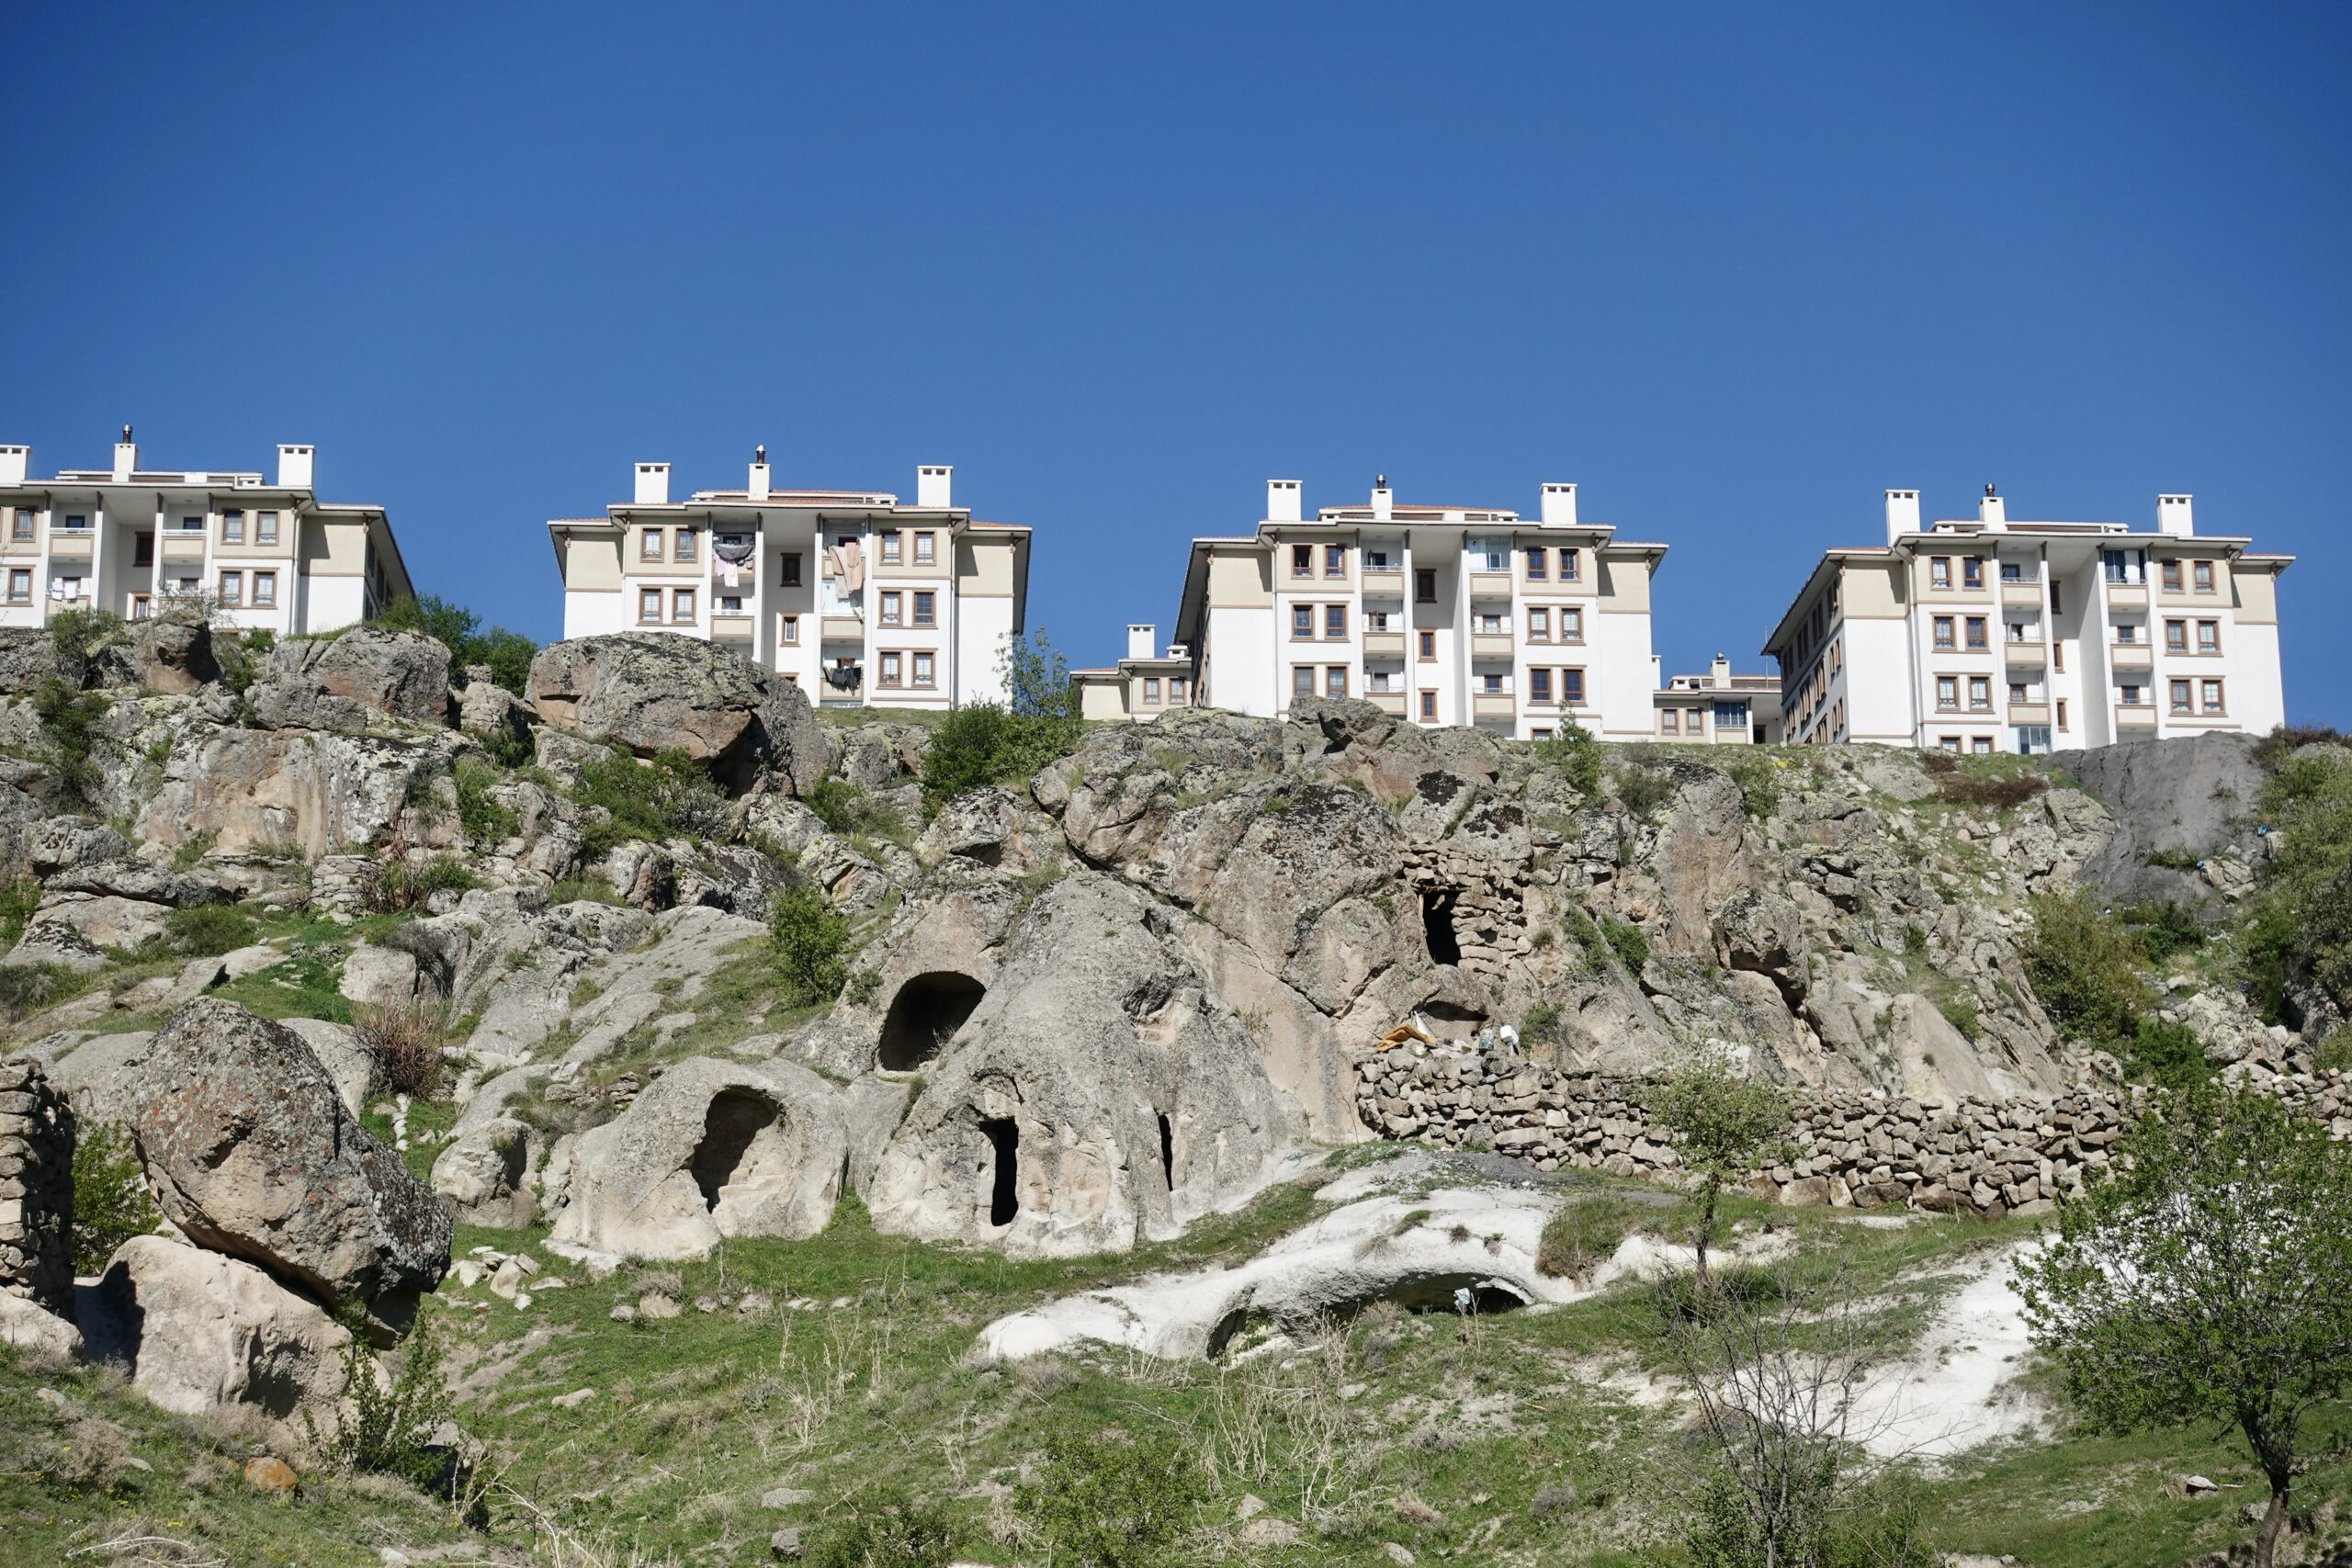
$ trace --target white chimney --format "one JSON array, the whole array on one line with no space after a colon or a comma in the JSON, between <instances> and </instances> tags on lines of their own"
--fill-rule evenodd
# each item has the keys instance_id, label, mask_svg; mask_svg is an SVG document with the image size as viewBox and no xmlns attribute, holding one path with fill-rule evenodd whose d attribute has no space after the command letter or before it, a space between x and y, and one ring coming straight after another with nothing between
<instances>
[{"instance_id":1,"label":"white chimney","mask_svg":"<svg viewBox=\"0 0 2352 1568\"><path fill-rule=\"evenodd\" d=\"M1887 543L1892 546L1905 534L1919 531L1919 492L1915 490L1887 490L1884 494Z\"/></svg>"},{"instance_id":2,"label":"white chimney","mask_svg":"<svg viewBox=\"0 0 2352 1568\"><path fill-rule=\"evenodd\" d=\"M2157 499L2157 531L2163 535L2184 538L2194 537L2191 495L2160 495ZM0 448L0 454L7 449Z\"/></svg>"},{"instance_id":3,"label":"white chimney","mask_svg":"<svg viewBox=\"0 0 2352 1568\"><path fill-rule=\"evenodd\" d=\"M666 505L669 500L670 463L639 463L635 468L634 504L641 505Z\"/></svg>"},{"instance_id":4,"label":"white chimney","mask_svg":"<svg viewBox=\"0 0 2352 1568\"><path fill-rule=\"evenodd\" d=\"M1148 660L1152 658L1155 642L1156 626L1148 624L1129 624L1127 627L1127 658L1131 660Z\"/></svg>"},{"instance_id":5,"label":"white chimney","mask_svg":"<svg viewBox=\"0 0 2352 1568\"><path fill-rule=\"evenodd\" d=\"M0 485L20 485L26 482L29 465L29 447L23 446L0 446Z\"/></svg>"},{"instance_id":6,"label":"white chimney","mask_svg":"<svg viewBox=\"0 0 2352 1568\"><path fill-rule=\"evenodd\" d=\"M1376 520L1385 522L1391 519L1393 513L1393 493L1384 474L1377 478L1370 497L1371 508Z\"/></svg>"},{"instance_id":7,"label":"white chimney","mask_svg":"<svg viewBox=\"0 0 2352 1568\"><path fill-rule=\"evenodd\" d=\"M1266 484L1266 521L1299 523L1302 519L1302 500L1300 481L1293 479L1270 479Z\"/></svg>"},{"instance_id":8,"label":"white chimney","mask_svg":"<svg viewBox=\"0 0 2352 1568\"><path fill-rule=\"evenodd\" d=\"M1989 530L2000 530L2006 528L2006 511L2004 499L1996 492L1992 484L1988 483L1979 504L1979 521L1981 525Z\"/></svg>"},{"instance_id":9,"label":"white chimney","mask_svg":"<svg viewBox=\"0 0 2352 1568\"><path fill-rule=\"evenodd\" d=\"M918 468L917 505L925 508L948 509L952 506L951 496L952 466L924 465Z\"/></svg>"},{"instance_id":10,"label":"white chimney","mask_svg":"<svg viewBox=\"0 0 2352 1568\"><path fill-rule=\"evenodd\" d=\"M137 446L132 438L132 426L126 424L122 429L121 438L114 447L112 478L117 482L127 482L137 467Z\"/></svg>"},{"instance_id":11,"label":"white chimney","mask_svg":"<svg viewBox=\"0 0 2352 1568\"><path fill-rule=\"evenodd\" d=\"M1719 690L1729 690L1731 686L1730 662L1725 655L1719 653L1714 656L1711 665L1711 681L1713 688Z\"/></svg>"},{"instance_id":12,"label":"white chimney","mask_svg":"<svg viewBox=\"0 0 2352 1568\"><path fill-rule=\"evenodd\" d=\"M754 501L765 501L771 493L771 468L768 463L764 445L755 446L754 457L749 468L746 491L748 499Z\"/></svg>"},{"instance_id":13,"label":"white chimney","mask_svg":"<svg viewBox=\"0 0 2352 1568\"><path fill-rule=\"evenodd\" d=\"M1541 486L1541 524L1545 526L1573 527L1577 523L1576 485L1572 483L1547 483Z\"/></svg>"},{"instance_id":14,"label":"white chimney","mask_svg":"<svg viewBox=\"0 0 2352 1568\"><path fill-rule=\"evenodd\" d=\"M311 489L313 484L314 448L310 446L279 445L277 448L277 487L288 489Z\"/></svg>"}]
</instances>

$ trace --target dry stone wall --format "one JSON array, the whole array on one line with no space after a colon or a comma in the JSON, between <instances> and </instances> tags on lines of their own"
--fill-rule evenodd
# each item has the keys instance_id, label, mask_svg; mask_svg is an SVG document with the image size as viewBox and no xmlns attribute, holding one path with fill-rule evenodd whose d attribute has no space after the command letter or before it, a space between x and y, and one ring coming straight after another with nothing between
<instances>
[{"instance_id":1,"label":"dry stone wall","mask_svg":"<svg viewBox=\"0 0 2352 1568\"><path fill-rule=\"evenodd\" d=\"M28 1058L0 1062L0 1291L56 1308L70 1304L72 1289L72 1163L74 1132L73 1114L64 1099L50 1086L40 1066Z\"/></svg>"}]
</instances>

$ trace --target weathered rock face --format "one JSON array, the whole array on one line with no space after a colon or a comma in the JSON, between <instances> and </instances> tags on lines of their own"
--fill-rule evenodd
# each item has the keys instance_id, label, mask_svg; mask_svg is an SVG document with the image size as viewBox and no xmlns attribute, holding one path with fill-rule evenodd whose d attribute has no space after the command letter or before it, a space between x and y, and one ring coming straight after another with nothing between
<instances>
[{"instance_id":1,"label":"weathered rock face","mask_svg":"<svg viewBox=\"0 0 2352 1568\"><path fill-rule=\"evenodd\" d=\"M35 693L45 682L61 676L54 641L46 627L0 627L0 694L24 695Z\"/></svg>"},{"instance_id":2,"label":"weathered rock face","mask_svg":"<svg viewBox=\"0 0 2352 1568\"><path fill-rule=\"evenodd\" d=\"M296 729L255 730L208 725L190 733L165 761L162 784L138 815L141 839L173 847L204 832L217 834L213 848L221 854L243 853L257 847L290 846L313 858L368 848L379 841L400 816L412 777L427 763L447 763L447 742L321 733Z\"/></svg>"},{"instance_id":3,"label":"weathered rock face","mask_svg":"<svg viewBox=\"0 0 2352 1568\"><path fill-rule=\"evenodd\" d=\"M372 1333L388 1343L413 1317L419 1295L434 1288L448 1266L452 1220L441 1201L406 1171L399 1157L353 1120L334 1083L301 1037L225 1001L207 998L184 1006L146 1047L142 1069L123 1107L164 1215L200 1247L245 1258L332 1303L355 1303L366 1313Z\"/></svg>"},{"instance_id":4,"label":"weathered rock face","mask_svg":"<svg viewBox=\"0 0 2352 1568\"><path fill-rule=\"evenodd\" d=\"M76 1126L71 1107L51 1085L39 1063L18 1056L0 1063L0 1292L52 1309L70 1308L72 1286L73 1151Z\"/></svg>"},{"instance_id":5,"label":"weathered rock face","mask_svg":"<svg viewBox=\"0 0 2352 1568\"><path fill-rule=\"evenodd\" d=\"M408 724L439 727L447 721L449 651L440 641L419 633L388 630L364 623L330 640L299 639L281 643L271 651L264 678L247 694L255 722L266 728L303 728L332 731L361 729L387 719Z\"/></svg>"},{"instance_id":6,"label":"weathered rock face","mask_svg":"<svg viewBox=\"0 0 2352 1568\"><path fill-rule=\"evenodd\" d=\"M259 1267L155 1235L135 1237L119 1248L96 1287L82 1292L76 1311L90 1360L122 1367L134 1388L160 1407L192 1416L245 1405L291 1436L297 1411L304 1404L332 1404L345 1389L339 1354L351 1337L314 1302L285 1288Z\"/></svg>"},{"instance_id":7,"label":"weathered rock face","mask_svg":"<svg viewBox=\"0 0 2352 1568\"><path fill-rule=\"evenodd\" d=\"M825 1080L792 1063L749 1065L691 1057L676 1064L644 1090L621 1116L578 1137L572 1150L571 1177L551 1240L607 1254L668 1259L701 1258L729 1235L809 1236L831 1219L847 1150L839 1097Z\"/></svg>"},{"instance_id":8,"label":"weathered rock face","mask_svg":"<svg viewBox=\"0 0 2352 1568\"><path fill-rule=\"evenodd\" d=\"M142 687L167 694L185 695L220 677L208 624L193 617L168 615L130 623L124 639L101 650L91 661L85 679L95 685Z\"/></svg>"},{"instance_id":9,"label":"weathered rock face","mask_svg":"<svg viewBox=\"0 0 2352 1568\"><path fill-rule=\"evenodd\" d=\"M432 1190L451 1201L460 1222L511 1229L529 1225L537 1215L537 1201L526 1184L534 1151L534 1131L526 1123L500 1115L464 1129L435 1159L432 1171Z\"/></svg>"},{"instance_id":10,"label":"weathered rock face","mask_svg":"<svg viewBox=\"0 0 2352 1568\"><path fill-rule=\"evenodd\" d=\"M590 739L627 748L642 757L677 750L707 765L730 788L741 794L765 779L782 780L795 792L816 782L827 769L827 747L807 698L794 682L779 679L714 643L657 632L631 632L561 641L541 649L532 663L529 685L532 705L544 721Z\"/></svg>"},{"instance_id":11,"label":"weathered rock face","mask_svg":"<svg viewBox=\"0 0 2352 1568\"><path fill-rule=\"evenodd\" d=\"M2211 733L2176 740L2125 741L2092 750L2054 753L2051 762L2075 777L2114 815L2114 832L2102 852L2083 869L2081 876L2118 901L2177 901L2193 907L2252 891L2251 869L2267 854L2267 840L2255 833L2252 812L2265 775L2252 755L2256 738L2234 733ZM2203 867L2148 863L2151 853L2204 862Z\"/></svg>"},{"instance_id":12,"label":"weathered rock face","mask_svg":"<svg viewBox=\"0 0 2352 1568\"><path fill-rule=\"evenodd\" d=\"M867 1201L878 1226L932 1239L978 1237L1021 1255L1069 1255L1129 1247L1138 1235L1172 1235L1184 1223L1261 1185L1298 1135L1294 1114L1272 1088L1247 1031L1175 938L1171 915L1137 890L1098 874L1073 873L1039 896L1012 939L994 983L943 1052L924 1065L925 1085L881 1158Z\"/></svg>"}]
</instances>

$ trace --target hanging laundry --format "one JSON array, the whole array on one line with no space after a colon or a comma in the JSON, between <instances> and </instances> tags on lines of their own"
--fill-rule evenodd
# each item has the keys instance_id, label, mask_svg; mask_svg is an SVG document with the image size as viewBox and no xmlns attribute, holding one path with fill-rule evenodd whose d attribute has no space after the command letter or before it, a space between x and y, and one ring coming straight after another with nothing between
<instances>
[{"instance_id":1,"label":"hanging laundry","mask_svg":"<svg viewBox=\"0 0 2352 1568\"><path fill-rule=\"evenodd\" d=\"M853 537L842 540L833 548L841 565L841 592L845 595L855 594L862 590L865 570L860 541Z\"/></svg>"},{"instance_id":2,"label":"hanging laundry","mask_svg":"<svg viewBox=\"0 0 2352 1568\"><path fill-rule=\"evenodd\" d=\"M750 536L730 535L718 537L713 544L713 552L726 585L731 588L739 586L741 570L751 560L756 547Z\"/></svg>"}]
</instances>

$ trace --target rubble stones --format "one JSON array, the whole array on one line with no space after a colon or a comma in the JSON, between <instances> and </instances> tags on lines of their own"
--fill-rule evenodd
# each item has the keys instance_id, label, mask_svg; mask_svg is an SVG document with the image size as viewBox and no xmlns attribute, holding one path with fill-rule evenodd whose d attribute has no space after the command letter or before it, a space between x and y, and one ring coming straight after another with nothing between
<instances>
[{"instance_id":1,"label":"rubble stones","mask_svg":"<svg viewBox=\"0 0 2352 1568\"><path fill-rule=\"evenodd\" d=\"M76 1128L72 1108L51 1084L38 1062L19 1056L0 1063L0 1292L51 1309L70 1310L72 1289L72 1161Z\"/></svg>"}]
</instances>

